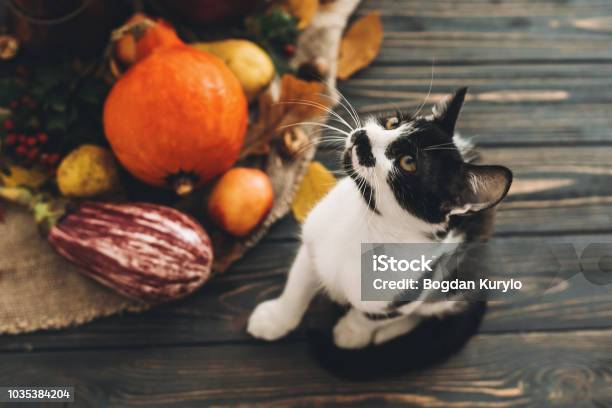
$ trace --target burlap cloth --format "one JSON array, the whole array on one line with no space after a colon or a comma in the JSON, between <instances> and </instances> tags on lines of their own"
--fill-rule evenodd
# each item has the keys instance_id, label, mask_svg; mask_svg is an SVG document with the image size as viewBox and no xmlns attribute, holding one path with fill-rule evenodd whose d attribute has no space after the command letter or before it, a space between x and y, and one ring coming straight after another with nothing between
<instances>
[{"instance_id":1,"label":"burlap cloth","mask_svg":"<svg viewBox=\"0 0 612 408\"><path fill-rule=\"evenodd\" d=\"M78 269L54 253L47 243L38 233L31 216L24 210L8 204L6 209L5 220L0 226L0 333L22 333L43 329L60 328L84 323L96 318L110 315L125 311L142 311L154 306L137 302L124 298L81 274ZM326 81L332 96L335 88L336 59L340 38L347 21L360 0L336 0L324 6L319 10L312 23L300 36L296 55L293 62L296 66L317 56L323 57L329 64L330 70ZM315 152L314 146L294 161L281 160L275 152L270 153L266 169L272 180L276 197L274 207L260 228L247 240L237 245L230 263L239 258L262 238L272 224L287 213L296 188Z\"/></svg>"}]
</instances>

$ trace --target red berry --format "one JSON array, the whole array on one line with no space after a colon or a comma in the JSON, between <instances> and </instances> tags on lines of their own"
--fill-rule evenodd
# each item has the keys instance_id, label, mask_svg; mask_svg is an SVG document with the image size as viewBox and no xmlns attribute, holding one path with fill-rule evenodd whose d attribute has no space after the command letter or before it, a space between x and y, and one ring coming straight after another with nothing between
<instances>
[{"instance_id":1,"label":"red berry","mask_svg":"<svg viewBox=\"0 0 612 408\"><path fill-rule=\"evenodd\" d=\"M25 156L27 153L28 152L26 147L22 145L21 145L16 148L16 153L20 156Z\"/></svg>"},{"instance_id":2,"label":"red berry","mask_svg":"<svg viewBox=\"0 0 612 408\"><path fill-rule=\"evenodd\" d=\"M285 54L291 56L295 54L296 48L295 44L293 44L287 43L289 44L285 44L284 48Z\"/></svg>"},{"instance_id":3,"label":"red berry","mask_svg":"<svg viewBox=\"0 0 612 408\"><path fill-rule=\"evenodd\" d=\"M19 102L16 100L14 100L9 103L9 107L13 110L17 109L19 106Z\"/></svg>"},{"instance_id":4,"label":"red berry","mask_svg":"<svg viewBox=\"0 0 612 408\"><path fill-rule=\"evenodd\" d=\"M47 142L48 140L48 135L45 133L39 133L37 136L39 142L43 144Z\"/></svg>"},{"instance_id":5,"label":"red berry","mask_svg":"<svg viewBox=\"0 0 612 408\"><path fill-rule=\"evenodd\" d=\"M12 120L10 119L5 119L3 123L4 129L8 131L8 130L12 130L14 128L14 124Z\"/></svg>"},{"instance_id":6,"label":"red berry","mask_svg":"<svg viewBox=\"0 0 612 408\"><path fill-rule=\"evenodd\" d=\"M60 155L56 153L50 155L48 160L50 164L56 164L60 159Z\"/></svg>"},{"instance_id":7,"label":"red berry","mask_svg":"<svg viewBox=\"0 0 612 408\"><path fill-rule=\"evenodd\" d=\"M24 144L26 143L27 139L27 137L25 135L21 134L18 137L18 139L19 143Z\"/></svg>"},{"instance_id":8,"label":"red berry","mask_svg":"<svg viewBox=\"0 0 612 408\"><path fill-rule=\"evenodd\" d=\"M36 145L37 143L37 138L33 136L31 136L27 138L27 145L32 146Z\"/></svg>"},{"instance_id":9,"label":"red berry","mask_svg":"<svg viewBox=\"0 0 612 408\"><path fill-rule=\"evenodd\" d=\"M36 158L37 157L39 153L39 149L35 148L29 150L27 154L28 159L32 160Z\"/></svg>"},{"instance_id":10,"label":"red berry","mask_svg":"<svg viewBox=\"0 0 612 408\"><path fill-rule=\"evenodd\" d=\"M17 135L13 133L11 133L7 135L6 142L9 145L14 145L17 141Z\"/></svg>"}]
</instances>

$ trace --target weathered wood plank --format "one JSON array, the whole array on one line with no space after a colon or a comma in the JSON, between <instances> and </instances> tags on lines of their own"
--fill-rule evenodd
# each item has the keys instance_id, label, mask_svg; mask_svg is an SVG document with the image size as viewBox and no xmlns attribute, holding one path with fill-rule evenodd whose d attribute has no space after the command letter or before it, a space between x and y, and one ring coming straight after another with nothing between
<instances>
[{"instance_id":1,"label":"weathered wood plank","mask_svg":"<svg viewBox=\"0 0 612 408\"><path fill-rule=\"evenodd\" d=\"M604 146L597 147L579 146L572 148L549 146L535 147L488 147L479 149L485 163L506 165L513 170L515 178L509 195L501 205L498 217L496 230L498 234L533 234L610 232L612 227L612 147ZM296 238L296 223L289 220L282 222L270 232L269 237L278 240ZM317 158L333 171L339 169L339 152L323 148Z\"/></svg>"},{"instance_id":2,"label":"weathered wood plank","mask_svg":"<svg viewBox=\"0 0 612 408\"><path fill-rule=\"evenodd\" d=\"M72 346L91 344L170 344L174 342L222 341L228 339L246 339L243 328L247 315L255 303L281 287L285 273L297 248L298 226L290 216L274 227L262 245L252 251L219 281L213 282L192 298L156 310L145 315L106 319L81 328L58 333L0 338L3 349ZM612 148L581 147L573 149L555 148L519 148L483 149L484 158L490 162L506 164L515 171L516 177L513 192L498 214L498 235L529 234L554 235L560 233L601 232L610 231L612 227L612 213L610 209L612 186L609 176L611 166ZM514 305L503 304L491 309L491 314L500 320L486 320L485 329L502 330L548 327L553 328L610 326L610 308L606 293L592 293L589 287L573 288L557 297L550 297L541 305L527 303L515 310ZM330 167L337 162L335 153L323 150L318 157ZM555 315L556 304L565 302L566 313ZM591 236L593 242L607 237ZM568 316L581 316L574 320Z\"/></svg>"},{"instance_id":3,"label":"weathered wood plank","mask_svg":"<svg viewBox=\"0 0 612 408\"><path fill-rule=\"evenodd\" d=\"M522 232L532 233L570 231L581 232L610 231L612 227L612 219L609 207L612 202L612 160L612 147L575 147L571 149L551 146L552 147L506 148L484 148L480 149L484 163L501 164L509 167L514 172L515 178L509 195L501 205L497 222L497 231L504 234ZM337 161L335 157L338 153L329 153L329 159L322 153L320 158L331 167Z\"/></svg>"},{"instance_id":4,"label":"weathered wood plank","mask_svg":"<svg viewBox=\"0 0 612 408\"><path fill-rule=\"evenodd\" d=\"M210 283L190 298L154 309L144 314L132 314L104 319L77 328L54 332L44 332L19 336L0 336L0 351L31 349L46 349L141 346L212 343L227 341L251 341L244 329L247 319L255 304L279 293L285 282L285 275L297 249L297 243L272 243L265 241L234 268ZM517 254L499 260L506 278L520 279L525 288L519 297L508 295L491 303L482 327L483 332L526 330L593 328L612 328L612 287L595 285L578 276L567 282L557 280L557 266L547 259L540 261L520 256L531 248L553 242L573 242L579 254L587 243L612 243L612 235L587 235L555 240L549 237L511 238L496 239L497 243L512 249ZM336 312L327 300L321 298L316 301L309 311L302 327L318 327L334 318ZM299 331L290 338L301 338L304 334Z\"/></svg>"},{"instance_id":5,"label":"weathered wood plank","mask_svg":"<svg viewBox=\"0 0 612 408\"><path fill-rule=\"evenodd\" d=\"M545 16L566 15L571 12L571 15L575 17L587 15L595 15L602 16L610 13L608 1L578 0L566 0L562 1L550 0L544 0L536 2L529 0L497 0L493 1L487 0L399 0L367 0L362 3L357 13L366 13L372 10L378 10L384 15L407 17L420 15L424 16L467 17L505 17L528 16ZM491 24L488 20L482 24Z\"/></svg>"},{"instance_id":6,"label":"weathered wood plank","mask_svg":"<svg viewBox=\"0 0 612 408\"><path fill-rule=\"evenodd\" d=\"M523 1L471 1L467 0L453 1L377 1L369 0L357 12L361 14L380 9L385 29L385 36L381 53L376 64L424 63L429 65L433 58L442 63L480 61L514 61L611 60L612 50L609 46L612 11L607 2L561 1L548 0L535 2Z\"/></svg>"},{"instance_id":7,"label":"weathered wood plank","mask_svg":"<svg viewBox=\"0 0 612 408\"><path fill-rule=\"evenodd\" d=\"M468 85L470 89L458 126L461 133L487 145L503 144L508 145L542 144L611 143L612 118L608 115L612 96L606 89L612 89L612 64L566 64L510 65L504 64L443 66L437 65L433 67L433 84L431 66L374 66L368 69L365 77L358 76L340 84L340 89L363 116L399 109L409 112L416 112L427 99L427 103L420 112L428 112L432 104L454 89ZM429 94L430 83L433 88Z\"/></svg>"},{"instance_id":8,"label":"weathered wood plank","mask_svg":"<svg viewBox=\"0 0 612 408\"><path fill-rule=\"evenodd\" d=\"M378 381L352 382L334 377L317 365L304 342L224 345L121 350L4 354L0 368L0 383L10 385L49 384L50 378L57 383L75 385L77 406L98 406L127 407L236 405L240 403L259 404L266 406L334 406L338 405L367 406L471 407L558 406L610 406L612 399L610 356L612 352L612 331L582 331L577 332L488 335L478 335L471 340L462 352L440 365L401 376ZM409 359L412 351L407 349L405 355L396 357Z\"/></svg>"}]
</instances>

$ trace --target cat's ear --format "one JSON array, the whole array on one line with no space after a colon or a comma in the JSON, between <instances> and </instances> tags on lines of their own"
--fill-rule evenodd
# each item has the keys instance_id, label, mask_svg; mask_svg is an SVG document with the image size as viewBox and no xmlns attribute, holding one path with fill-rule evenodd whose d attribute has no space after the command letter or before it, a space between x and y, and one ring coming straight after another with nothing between
<instances>
[{"instance_id":1,"label":"cat's ear","mask_svg":"<svg viewBox=\"0 0 612 408\"><path fill-rule=\"evenodd\" d=\"M468 88L466 87L461 87L452 94L448 95L435 105L432 110L433 114L433 119L441 129L452 135L454 132L455 125L465 98Z\"/></svg>"},{"instance_id":2,"label":"cat's ear","mask_svg":"<svg viewBox=\"0 0 612 408\"><path fill-rule=\"evenodd\" d=\"M455 208L451 209L450 214L463 214L469 212L475 212L492 207L500 202L507 194L511 184L513 176L511 171L505 167L494 165L475 165L467 164L464 171L465 179L465 184L463 190L460 195L458 204Z\"/></svg>"}]
</instances>

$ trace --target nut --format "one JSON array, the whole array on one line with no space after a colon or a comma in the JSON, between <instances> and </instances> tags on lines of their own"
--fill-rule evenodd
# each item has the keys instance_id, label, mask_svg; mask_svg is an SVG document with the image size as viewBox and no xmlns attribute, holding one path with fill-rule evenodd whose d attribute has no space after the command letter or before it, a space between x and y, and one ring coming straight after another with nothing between
<instances>
[{"instance_id":1,"label":"nut","mask_svg":"<svg viewBox=\"0 0 612 408\"><path fill-rule=\"evenodd\" d=\"M310 81L315 80L324 80L329 72L329 65L324 58L319 56L301 64L298 69L297 76L302 79Z\"/></svg>"},{"instance_id":2,"label":"nut","mask_svg":"<svg viewBox=\"0 0 612 408\"><path fill-rule=\"evenodd\" d=\"M19 44L18 40L14 37L9 35L0 35L0 60L8 60L13 59L16 55L19 49Z\"/></svg>"},{"instance_id":3,"label":"nut","mask_svg":"<svg viewBox=\"0 0 612 408\"><path fill-rule=\"evenodd\" d=\"M309 139L305 132L299 127L294 127L294 128L287 130L283 133L282 139L281 152L288 158L292 158L303 152L307 148L309 144Z\"/></svg>"}]
</instances>

